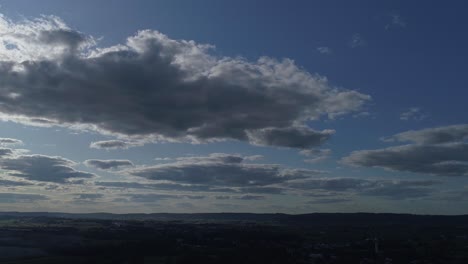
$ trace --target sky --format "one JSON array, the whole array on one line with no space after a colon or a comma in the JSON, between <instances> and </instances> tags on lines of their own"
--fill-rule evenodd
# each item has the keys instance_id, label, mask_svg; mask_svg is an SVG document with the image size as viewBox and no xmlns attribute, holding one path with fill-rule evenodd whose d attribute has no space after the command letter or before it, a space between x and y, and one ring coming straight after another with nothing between
<instances>
[{"instance_id":1,"label":"sky","mask_svg":"<svg viewBox=\"0 0 468 264\"><path fill-rule=\"evenodd\" d=\"M316 212L379 212L425 214L468 214L468 121L466 117L466 64L468 40L466 33L467 18L465 1L266 1L211 1L128 1L0 0L0 205L3 211L104 212L120 213L201 212L309 213Z\"/></svg>"}]
</instances>

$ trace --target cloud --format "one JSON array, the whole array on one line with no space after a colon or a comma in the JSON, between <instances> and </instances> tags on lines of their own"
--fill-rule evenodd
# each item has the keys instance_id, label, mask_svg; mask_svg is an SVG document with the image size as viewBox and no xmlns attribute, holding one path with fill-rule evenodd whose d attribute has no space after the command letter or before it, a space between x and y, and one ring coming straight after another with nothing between
<instances>
[{"instance_id":1,"label":"cloud","mask_svg":"<svg viewBox=\"0 0 468 264\"><path fill-rule=\"evenodd\" d=\"M334 130L315 131L305 127L290 127L288 128L267 128L250 131L247 131L247 136L250 142L255 145L268 146L274 146L294 148L298 148L302 149L307 148L318 146L330 138L335 132Z\"/></svg>"},{"instance_id":2,"label":"cloud","mask_svg":"<svg viewBox=\"0 0 468 264\"><path fill-rule=\"evenodd\" d=\"M188 184L166 183L146 183L134 182L114 181L112 182L97 182L93 183L97 186L100 186L113 188L134 189L145 189L160 190L175 191L198 192L236 192L236 190L229 188L211 187L213 186L194 184Z\"/></svg>"},{"instance_id":3,"label":"cloud","mask_svg":"<svg viewBox=\"0 0 468 264\"><path fill-rule=\"evenodd\" d=\"M417 107L411 107L406 111L400 114L400 120L409 121L409 120L420 121L426 118L427 116L421 112L421 109Z\"/></svg>"},{"instance_id":4,"label":"cloud","mask_svg":"<svg viewBox=\"0 0 468 264\"><path fill-rule=\"evenodd\" d=\"M149 194L126 194L121 196L125 197L128 201L129 202L142 203L151 203L169 199L173 199L178 197L177 195L161 194L151 193Z\"/></svg>"},{"instance_id":5,"label":"cloud","mask_svg":"<svg viewBox=\"0 0 468 264\"><path fill-rule=\"evenodd\" d=\"M264 196L252 195L242 195L244 196L236 197L235 197L236 199L243 200L262 200L266 198Z\"/></svg>"},{"instance_id":6,"label":"cloud","mask_svg":"<svg viewBox=\"0 0 468 264\"><path fill-rule=\"evenodd\" d=\"M9 148L0 148L0 157L11 155L13 154L13 150Z\"/></svg>"},{"instance_id":7,"label":"cloud","mask_svg":"<svg viewBox=\"0 0 468 264\"><path fill-rule=\"evenodd\" d=\"M385 149L353 151L348 157L343 158L343 162L350 165L365 167L378 167L395 171L401 171L419 173L441 176L468 176L468 145L465 141L467 137L468 125L455 125L449 126L407 131L402 133L397 134L385 140L388 141L409 141L415 143L406 145L384 148Z\"/></svg>"},{"instance_id":8,"label":"cloud","mask_svg":"<svg viewBox=\"0 0 468 264\"><path fill-rule=\"evenodd\" d=\"M184 40L174 40L156 31L144 30L127 39L125 44L101 48L94 46L94 39L70 28L57 17L48 17L16 23L0 17L0 25L7 44L0 45L0 110L2 119L37 125L60 125L80 129L91 129L106 133L157 140L203 142L228 139L249 141L248 133L268 137L259 142L286 145L302 142L309 146L320 136L320 132L306 132L301 127L306 121L318 119L324 115L332 117L358 111L364 103L370 100L370 96L355 91L339 89L330 85L326 78L306 71L287 58L280 61L265 56L254 62L241 58L219 57L211 54L212 46ZM296 140L274 139L273 135L283 136L285 132L300 138ZM125 144L114 144L113 147L125 147Z\"/></svg>"},{"instance_id":9,"label":"cloud","mask_svg":"<svg viewBox=\"0 0 468 264\"><path fill-rule=\"evenodd\" d=\"M370 179L348 178L324 178L320 179L311 179L288 183L288 186L297 189L301 189L312 193L304 193L305 196L324 197L337 196L344 193L349 194L353 194L367 196L381 197L389 199L404 199L424 197L431 195L434 191L432 186L440 184L440 181L418 180L409 181L403 180L380 180ZM328 192L316 194L316 190ZM332 192L331 196L329 192Z\"/></svg>"},{"instance_id":10,"label":"cloud","mask_svg":"<svg viewBox=\"0 0 468 264\"><path fill-rule=\"evenodd\" d=\"M323 46L321 47L317 47L317 51L322 54L331 54L333 53L332 49L328 47Z\"/></svg>"},{"instance_id":11,"label":"cloud","mask_svg":"<svg viewBox=\"0 0 468 264\"><path fill-rule=\"evenodd\" d=\"M0 138L0 145L19 145L24 143L20 140L11 138Z\"/></svg>"},{"instance_id":12,"label":"cloud","mask_svg":"<svg viewBox=\"0 0 468 264\"><path fill-rule=\"evenodd\" d=\"M76 197L74 197L72 202L76 203L81 204L93 203L104 197L104 195L99 193L78 193L73 195Z\"/></svg>"},{"instance_id":13,"label":"cloud","mask_svg":"<svg viewBox=\"0 0 468 264\"><path fill-rule=\"evenodd\" d=\"M33 203L39 201L49 200L49 198L48 197L44 195L34 194L11 193L0 193L0 203Z\"/></svg>"},{"instance_id":14,"label":"cloud","mask_svg":"<svg viewBox=\"0 0 468 264\"><path fill-rule=\"evenodd\" d=\"M231 196L226 196L220 195L222 196L215 196L215 199L220 200L227 200L231 199Z\"/></svg>"},{"instance_id":15,"label":"cloud","mask_svg":"<svg viewBox=\"0 0 468 264\"><path fill-rule=\"evenodd\" d=\"M331 155L332 151L329 149L306 149L308 150L303 150L299 152L300 154L305 156L308 157L308 158L304 160L304 162L309 163L317 163L325 160Z\"/></svg>"},{"instance_id":16,"label":"cloud","mask_svg":"<svg viewBox=\"0 0 468 264\"><path fill-rule=\"evenodd\" d=\"M92 159L84 161L84 164L89 167L95 167L95 168L103 170L114 169L122 167L130 166L134 166L134 165L131 161L127 160L105 160Z\"/></svg>"},{"instance_id":17,"label":"cloud","mask_svg":"<svg viewBox=\"0 0 468 264\"><path fill-rule=\"evenodd\" d=\"M458 125L455 125L439 127L423 129L421 130L412 130L397 134L385 140L388 141L413 142L419 144L437 144L453 142L462 142L468 139L468 124L462 124Z\"/></svg>"},{"instance_id":18,"label":"cloud","mask_svg":"<svg viewBox=\"0 0 468 264\"><path fill-rule=\"evenodd\" d=\"M351 38L349 44L351 48L355 48L365 46L367 44L366 42L359 33L355 33Z\"/></svg>"},{"instance_id":19,"label":"cloud","mask_svg":"<svg viewBox=\"0 0 468 264\"><path fill-rule=\"evenodd\" d=\"M5 186L9 187L16 186L24 186L33 185L32 183L24 181L16 181L4 179L0 179L0 186Z\"/></svg>"},{"instance_id":20,"label":"cloud","mask_svg":"<svg viewBox=\"0 0 468 264\"><path fill-rule=\"evenodd\" d=\"M105 141L101 141L93 142L90 144L90 148L101 149L126 149L132 146L134 146L132 143L120 140L107 140Z\"/></svg>"},{"instance_id":21,"label":"cloud","mask_svg":"<svg viewBox=\"0 0 468 264\"><path fill-rule=\"evenodd\" d=\"M348 202L352 201L352 199L346 198L320 198L322 199L317 199L306 202L309 204L324 204L341 203Z\"/></svg>"},{"instance_id":22,"label":"cloud","mask_svg":"<svg viewBox=\"0 0 468 264\"><path fill-rule=\"evenodd\" d=\"M33 60L57 59L66 55L72 55L77 53L94 44L95 42L93 38L71 29L59 18L54 16L45 16L32 20L24 20L20 22L14 22L0 14L0 30L2 34L3 45L0 45L0 61L6 61L23 62Z\"/></svg>"},{"instance_id":23,"label":"cloud","mask_svg":"<svg viewBox=\"0 0 468 264\"><path fill-rule=\"evenodd\" d=\"M387 30L393 27L393 28L396 27L403 28L407 25L403 18L398 14L391 14L390 16L391 20L390 23L385 26L386 31Z\"/></svg>"},{"instance_id":24,"label":"cloud","mask_svg":"<svg viewBox=\"0 0 468 264\"><path fill-rule=\"evenodd\" d=\"M294 169L284 168L274 164L266 164L246 163L247 157L239 155L217 153L207 156L196 156L176 158L174 162L142 167L131 168L124 171L127 175L142 177L155 182L95 182L95 185L116 188L146 189L175 192L193 192L214 193L218 196L226 196L226 194L241 194L258 196L269 195L305 195L323 193L332 194L336 196L344 193L393 199L403 199L427 196L433 192L433 186L441 183L437 181L421 180L417 181L365 179L361 178L351 178L323 177L323 172L306 169Z\"/></svg>"},{"instance_id":25,"label":"cloud","mask_svg":"<svg viewBox=\"0 0 468 264\"><path fill-rule=\"evenodd\" d=\"M249 187L241 188L239 191L241 192L248 193L252 193L271 194L281 194L284 192L284 188L280 187L270 187L258 186L256 187Z\"/></svg>"},{"instance_id":26,"label":"cloud","mask_svg":"<svg viewBox=\"0 0 468 264\"><path fill-rule=\"evenodd\" d=\"M8 175L24 178L29 180L51 182L64 183L73 178L90 178L94 176L93 174L76 170L71 167L77 164L72 161L61 157L38 155L20 155L18 156L13 156L5 158L0 158L0 169L5 170Z\"/></svg>"},{"instance_id":27,"label":"cloud","mask_svg":"<svg viewBox=\"0 0 468 264\"><path fill-rule=\"evenodd\" d=\"M199 200L200 199L204 199L205 197L206 196L194 195L179 195L165 194L153 193L149 193L141 194L143 193L140 193L136 194L127 194L121 195L126 198L128 202L143 203L152 203L170 199L180 199L182 198Z\"/></svg>"},{"instance_id":28,"label":"cloud","mask_svg":"<svg viewBox=\"0 0 468 264\"><path fill-rule=\"evenodd\" d=\"M447 144L429 145L422 145L414 144L374 150L365 150L352 152L349 156L343 159L344 163L357 166L366 167L378 167L396 171L402 171L427 174L442 176L464 176L468 175L468 144L464 143L445 143Z\"/></svg>"},{"instance_id":29,"label":"cloud","mask_svg":"<svg viewBox=\"0 0 468 264\"><path fill-rule=\"evenodd\" d=\"M311 170L283 169L278 165L272 164L259 164L245 163L245 157L238 155L234 155L217 153L204 157L190 157L180 158L175 162L126 170L128 174L141 177L152 180L162 180L185 184L196 184L213 186L232 187L254 187L282 183L290 180L307 178L320 172Z\"/></svg>"},{"instance_id":30,"label":"cloud","mask_svg":"<svg viewBox=\"0 0 468 264\"><path fill-rule=\"evenodd\" d=\"M384 197L390 199L396 200L416 198L431 196L434 192L433 188L421 187L405 186L404 184L398 183L394 183L389 185L378 186L372 189L366 190L360 194L362 195L378 197Z\"/></svg>"}]
</instances>

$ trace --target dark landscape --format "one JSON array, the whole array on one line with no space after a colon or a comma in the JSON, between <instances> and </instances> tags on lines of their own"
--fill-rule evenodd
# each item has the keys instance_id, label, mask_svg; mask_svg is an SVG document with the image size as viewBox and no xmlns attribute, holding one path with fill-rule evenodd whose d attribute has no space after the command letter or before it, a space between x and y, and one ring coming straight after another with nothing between
<instances>
[{"instance_id":1,"label":"dark landscape","mask_svg":"<svg viewBox=\"0 0 468 264\"><path fill-rule=\"evenodd\" d=\"M244 214L230 213L208 214L126 214L122 215L101 213L90 214L32 213L0 212L0 263L414 263L468 263L468 216L430 216L395 214L372 214L366 213L344 214L308 214L298 215L276 214Z\"/></svg>"}]
</instances>

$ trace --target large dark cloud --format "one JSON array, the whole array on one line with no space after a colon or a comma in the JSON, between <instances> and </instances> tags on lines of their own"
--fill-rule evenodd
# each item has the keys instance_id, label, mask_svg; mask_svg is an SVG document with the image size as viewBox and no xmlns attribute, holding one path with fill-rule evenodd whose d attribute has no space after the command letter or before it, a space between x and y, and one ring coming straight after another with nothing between
<instances>
[{"instance_id":1,"label":"large dark cloud","mask_svg":"<svg viewBox=\"0 0 468 264\"><path fill-rule=\"evenodd\" d=\"M107 160L89 159L91 160L87 160L84 162L86 166L93 167L103 170L119 168L119 167L134 166L134 165L131 161L127 160Z\"/></svg>"},{"instance_id":2,"label":"large dark cloud","mask_svg":"<svg viewBox=\"0 0 468 264\"><path fill-rule=\"evenodd\" d=\"M249 158L238 155L220 154L211 154L210 156L204 157L196 157L180 158L175 162L156 165L127 170L129 174L153 180L164 180L177 183L190 184L197 184L213 186L246 187L263 186L282 183L290 180L307 178L318 173L317 171L308 170L282 169L279 165L269 164L254 164L245 162Z\"/></svg>"},{"instance_id":3,"label":"large dark cloud","mask_svg":"<svg viewBox=\"0 0 468 264\"><path fill-rule=\"evenodd\" d=\"M156 31L144 30L127 39L126 44L100 49L92 47L92 39L70 29L56 18L43 18L42 20L25 22L19 25L11 22L7 23L7 31L4 35L10 45L17 44L15 49L0 49L0 107L2 118L27 123L42 119L41 125L53 124L70 125L130 136L149 137L155 140L181 140L204 141L224 139L234 139L252 142L256 144L303 148L319 145L330 136L329 131L316 131L303 127L305 121L325 115L332 117L358 110L370 97L355 91L338 89L329 85L326 78L306 72L288 59L280 61L267 57L251 62L241 58L217 57L210 53L211 46L183 40L174 40Z\"/></svg>"},{"instance_id":4,"label":"large dark cloud","mask_svg":"<svg viewBox=\"0 0 468 264\"><path fill-rule=\"evenodd\" d=\"M41 155L21 155L17 156L13 156L5 158L0 158L0 169L7 171L8 175L24 178L29 180L51 182L64 183L73 178L90 178L94 176L93 174L76 170L72 167L75 163L67 159L61 157L57 157Z\"/></svg>"},{"instance_id":5,"label":"large dark cloud","mask_svg":"<svg viewBox=\"0 0 468 264\"><path fill-rule=\"evenodd\" d=\"M379 167L391 170L400 171L429 174L441 176L464 176L468 175L468 145L465 141L467 134L467 125L457 125L414 131L409 131L398 134L390 138L391 140L404 141L411 141L415 143L406 145L374 150L363 150L353 152L342 160L346 163L352 165L366 167Z\"/></svg>"}]
</instances>

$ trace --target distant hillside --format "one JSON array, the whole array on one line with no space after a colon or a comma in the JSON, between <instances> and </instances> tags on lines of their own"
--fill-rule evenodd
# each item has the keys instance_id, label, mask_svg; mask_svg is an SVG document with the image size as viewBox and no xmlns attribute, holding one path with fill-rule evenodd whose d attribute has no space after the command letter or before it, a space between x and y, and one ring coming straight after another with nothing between
<instances>
[{"instance_id":1,"label":"distant hillside","mask_svg":"<svg viewBox=\"0 0 468 264\"><path fill-rule=\"evenodd\" d=\"M186 214L164 213L142 214L122 214L100 213L77 214L52 212L0 212L0 218L44 217L78 219L122 220L142 220L165 221L211 222L243 222L262 223L307 226L338 225L379 225L439 225L468 225L468 215L451 216L435 215L388 214L388 213L377 214L373 213L316 213L296 215L280 214L229 213L202 213Z\"/></svg>"}]
</instances>

